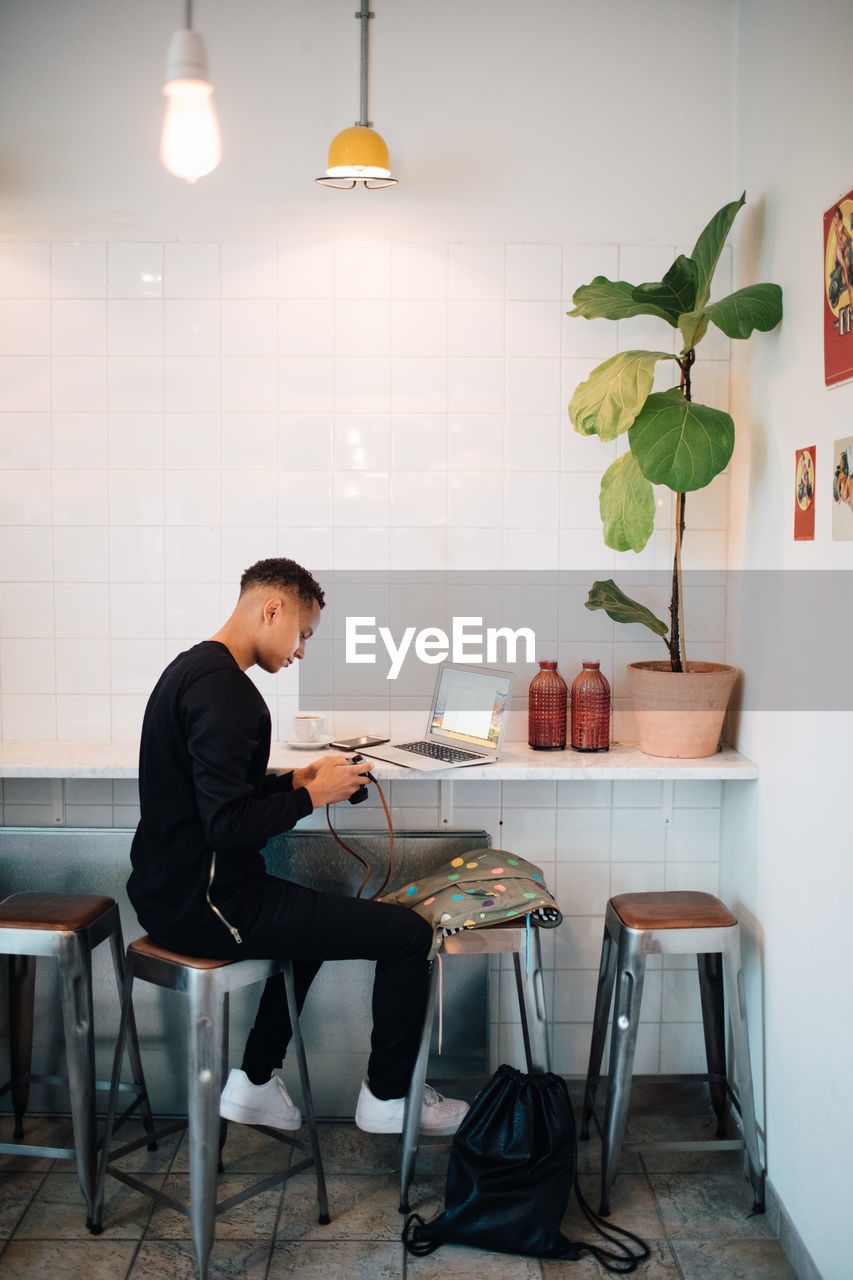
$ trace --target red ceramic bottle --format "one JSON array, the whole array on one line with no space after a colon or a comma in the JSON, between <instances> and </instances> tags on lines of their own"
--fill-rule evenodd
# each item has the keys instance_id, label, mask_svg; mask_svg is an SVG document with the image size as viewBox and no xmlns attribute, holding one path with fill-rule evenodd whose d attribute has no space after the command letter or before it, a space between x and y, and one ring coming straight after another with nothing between
<instances>
[{"instance_id":1,"label":"red ceramic bottle","mask_svg":"<svg viewBox=\"0 0 853 1280\"><path fill-rule=\"evenodd\" d=\"M574 680L571 689L571 745L573 749L586 752L597 752L609 750L611 692L608 681L599 669L599 662L585 662L582 671Z\"/></svg>"},{"instance_id":2,"label":"red ceramic bottle","mask_svg":"<svg viewBox=\"0 0 853 1280\"><path fill-rule=\"evenodd\" d=\"M540 670L533 678L529 687L528 743L531 748L539 750L550 750L565 749L567 736L567 684L558 671L556 661L539 661Z\"/></svg>"}]
</instances>

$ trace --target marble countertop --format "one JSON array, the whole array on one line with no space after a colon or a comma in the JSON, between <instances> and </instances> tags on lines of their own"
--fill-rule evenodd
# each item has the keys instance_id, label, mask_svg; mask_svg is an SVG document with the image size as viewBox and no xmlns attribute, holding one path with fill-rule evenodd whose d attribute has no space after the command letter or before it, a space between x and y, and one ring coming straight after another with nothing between
<instances>
[{"instance_id":1,"label":"marble countertop","mask_svg":"<svg viewBox=\"0 0 853 1280\"><path fill-rule=\"evenodd\" d=\"M713 756L688 761L645 756L636 745L613 744L609 752L585 754L568 749L556 752L533 751L523 742L506 742L499 762L453 770L424 773L376 761L372 771L382 779L459 781L490 780L750 780L758 778L758 767L731 747L724 747ZM78 741L0 741L0 778L136 778L138 771L138 745L136 741L117 742ZM282 770L298 768L317 756L330 753L321 747L311 751L295 749L283 743L273 743L269 766Z\"/></svg>"}]
</instances>

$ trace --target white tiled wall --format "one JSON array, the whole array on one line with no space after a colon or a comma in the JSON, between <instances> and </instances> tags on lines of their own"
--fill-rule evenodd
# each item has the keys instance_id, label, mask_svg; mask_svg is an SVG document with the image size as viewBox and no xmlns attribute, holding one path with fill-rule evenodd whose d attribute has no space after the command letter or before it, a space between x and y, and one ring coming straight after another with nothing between
<instances>
[{"instance_id":1,"label":"white tiled wall","mask_svg":"<svg viewBox=\"0 0 853 1280\"><path fill-rule=\"evenodd\" d=\"M231 606L241 569L264 555L288 554L316 569L551 568L614 572L627 561L604 549L597 507L598 480L620 447L580 437L570 429L565 408L577 383L615 351L672 343L666 327L639 319L615 324L565 319L573 290L599 273L639 281L661 275L677 247L535 244L153 244L0 244L0 710L4 738L135 738L148 691L171 654L215 630ZM664 887L717 888L720 784L677 784L673 801L658 783L455 783L454 826L479 828L543 866L567 917L558 934L544 936L557 1070L584 1071L605 902L611 891ZM133 827L138 804L134 782L6 780L2 794L5 825ZM637 1069L693 1069L702 1044L694 976L669 968L648 974ZM592 640L618 698L624 662L657 653L658 646L580 609L561 633L559 661L566 674L578 668ZM689 567L721 569L725 565L727 476L690 501ZM420 782L391 788L398 829L439 826L436 786ZM721 590L711 587L691 602L700 617L692 657L722 658ZM725 408L728 400L728 343L714 339L696 371L696 393ZM519 1037L507 972L494 985L494 1055L518 1059ZM281 734L297 704L297 670L258 680ZM669 493L661 492L659 528L637 563L660 569L669 563ZM341 806L338 824L366 820Z\"/></svg>"},{"instance_id":2,"label":"white tiled wall","mask_svg":"<svg viewBox=\"0 0 853 1280\"><path fill-rule=\"evenodd\" d=\"M3 737L123 739L136 736L146 693L170 654L214 629L230 607L240 571L262 555L288 554L316 569L383 568L625 569L627 561L602 547L597 480L621 447L579 437L569 425L565 408L577 383L603 358L636 345L673 348L673 334L659 321L590 322L565 318L573 290L599 273L640 281L661 275L677 246L502 244L7 243L0 246L0 709ZM726 475L689 503L689 566L695 569L725 565ZM728 402L728 343L714 337L695 373L697 390L722 407ZM670 556L670 494L659 493L659 529L631 566L667 567ZM602 668L619 682L626 640L635 659L646 638L600 633ZM277 731L295 709L296 675L268 688ZM721 657L722 632L703 624L694 657ZM577 617L577 642L588 641L588 617ZM559 658L574 668L579 656L568 642Z\"/></svg>"}]
</instances>

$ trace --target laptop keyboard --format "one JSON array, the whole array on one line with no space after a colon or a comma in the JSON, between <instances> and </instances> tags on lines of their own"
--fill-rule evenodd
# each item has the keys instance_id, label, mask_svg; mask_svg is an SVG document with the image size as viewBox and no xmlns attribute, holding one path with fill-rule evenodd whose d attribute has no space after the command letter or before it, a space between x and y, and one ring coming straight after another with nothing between
<instances>
[{"instance_id":1,"label":"laptop keyboard","mask_svg":"<svg viewBox=\"0 0 853 1280\"><path fill-rule=\"evenodd\" d=\"M415 742L394 744L397 749L407 751L444 762L449 764L482 759L476 753L468 752L455 748L429 742L419 741Z\"/></svg>"}]
</instances>

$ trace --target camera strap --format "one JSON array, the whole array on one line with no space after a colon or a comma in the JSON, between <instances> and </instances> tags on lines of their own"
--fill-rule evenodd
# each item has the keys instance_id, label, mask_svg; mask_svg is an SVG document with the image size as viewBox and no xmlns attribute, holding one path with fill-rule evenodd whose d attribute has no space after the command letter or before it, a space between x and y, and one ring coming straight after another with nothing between
<instances>
[{"instance_id":1,"label":"camera strap","mask_svg":"<svg viewBox=\"0 0 853 1280\"><path fill-rule=\"evenodd\" d=\"M388 804L381 786L371 773L368 776L377 788L384 809L389 835L389 842L388 863L385 877L381 885L370 897L375 900L383 894L389 881L393 865L394 834L392 821ZM372 870L369 863L358 853L344 842L332 826L330 811L330 805L326 804L326 814L329 830L337 843L366 869L366 873L356 893L355 897L360 897L372 874Z\"/></svg>"}]
</instances>

